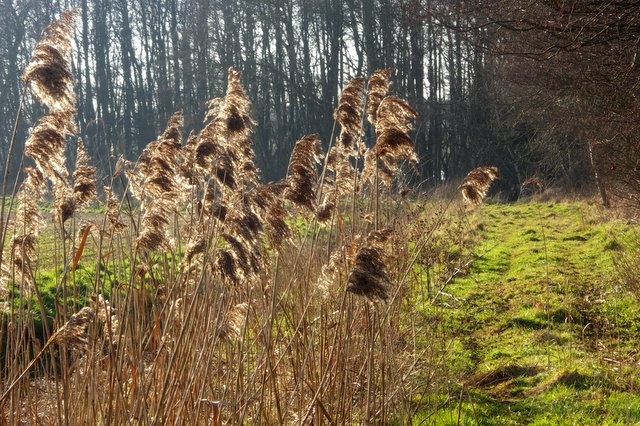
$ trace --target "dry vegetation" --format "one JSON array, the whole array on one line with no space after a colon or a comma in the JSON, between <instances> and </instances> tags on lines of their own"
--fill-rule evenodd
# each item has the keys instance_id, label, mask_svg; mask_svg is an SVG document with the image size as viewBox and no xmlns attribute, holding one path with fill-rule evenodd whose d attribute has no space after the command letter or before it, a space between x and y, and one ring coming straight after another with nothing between
<instances>
[{"instance_id":1,"label":"dry vegetation","mask_svg":"<svg viewBox=\"0 0 640 426\"><path fill-rule=\"evenodd\" d=\"M78 211L96 196L95 171L80 139L73 173L68 172L65 147L75 134L75 108L69 59L75 11L69 11L47 28L23 77L36 98L50 110L34 127L26 144L25 159L36 166L24 168L22 184L2 215L2 245L8 240L8 249L0 258L5 313L2 317L2 423L89 424L321 424L385 423L411 417L419 408L411 399L437 392L442 353L429 345L426 325L417 324L411 313L419 280L413 272L414 263L431 241L446 208L439 210L428 222L412 222L422 205L392 195L403 165L417 162L408 133L416 113L405 101L389 95L390 71L376 71L367 82L361 77L347 83L334 115L340 133L325 156L317 135L306 135L296 143L285 180L261 184L250 139L253 122L239 72L229 69L226 96L211 100L202 130L183 139L181 113L175 113L158 139L150 143L134 164L120 159L104 192L105 214L83 222ZM54 196L53 264L40 261L39 238L51 229L36 201L45 196L45 187ZM49 270L54 272L55 300L47 302L40 281ZM366 148L363 129L365 110L377 136L372 148ZM474 202L487 192L482 178ZM14 197L18 199L15 215L11 215Z\"/></svg>"}]
</instances>

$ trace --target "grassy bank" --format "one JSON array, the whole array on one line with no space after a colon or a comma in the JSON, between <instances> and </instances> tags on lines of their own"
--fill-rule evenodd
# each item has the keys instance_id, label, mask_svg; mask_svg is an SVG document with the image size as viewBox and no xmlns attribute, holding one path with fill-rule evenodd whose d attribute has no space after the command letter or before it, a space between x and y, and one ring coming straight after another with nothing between
<instances>
[{"instance_id":1,"label":"grassy bank","mask_svg":"<svg viewBox=\"0 0 640 426\"><path fill-rule=\"evenodd\" d=\"M511 205L486 205L469 215L469 225L479 229L479 242L464 255L471 261L468 270L456 275L432 304L422 304L422 315L442 321L441 331L450 342L450 362L445 366L453 379L442 408L417 417L413 424L634 424L640 420L640 407L637 342L639 337L640 311L635 300L621 287L614 263L637 230L623 221L606 219L593 207L583 203L520 203Z\"/></svg>"}]
</instances>

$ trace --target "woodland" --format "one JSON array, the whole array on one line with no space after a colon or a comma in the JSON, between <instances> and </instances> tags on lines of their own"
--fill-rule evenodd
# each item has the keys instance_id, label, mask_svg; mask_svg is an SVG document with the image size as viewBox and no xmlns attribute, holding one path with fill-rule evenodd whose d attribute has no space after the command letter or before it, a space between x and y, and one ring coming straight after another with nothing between
<instances>
[{"instance_id":1,"label":"woodland","mask_svg":"<svg viewBox=\"0 0 640 426\"><path fill-rule=\"evenodd\" d=\"M133 160L160 131L175 110L184 113L186 132L200 129L207 101L225 91L227 69L231 66L242 71L256 126L253 138L257 163L269 180L283 177L293 145L301 134L318 132L326 148L333 126L333 112L342 84L352 77L369 75L377 68L393 68L394 93L408 100L419 113L413 136L420 161L419 180L428 186L462 176L475 165L496 164L507 179L502 184L508 197L517 199L519 182L532 175L564 185L580 186L585 180L593 180L593 167L633 186L628 171L635 170L635 159L625 154L636 151L632 135L637 134L638 46L638 5L631 1L547 1L531 2L503 1L371 0L195 1L4 1L0 6L1 27L0 130L3 140L0 158L3 164L19 105L24 98L24 116L17 128L19 150L33 121L43 111L26 96L19 78L44 27L64 8L75 7L79 10L72 61L77 99L79 132L104 175L119 154ZM590 148L597 161L589 163Z\"/></svg>"}]
</instances>

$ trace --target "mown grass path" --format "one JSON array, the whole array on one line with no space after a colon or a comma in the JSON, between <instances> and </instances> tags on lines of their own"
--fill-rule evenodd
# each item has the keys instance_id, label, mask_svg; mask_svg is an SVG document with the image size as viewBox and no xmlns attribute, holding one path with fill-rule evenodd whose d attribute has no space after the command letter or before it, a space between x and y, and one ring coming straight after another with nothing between
<instances>
[{"instance_id":1,"label":"mown grass path","mask_svg":"<svg viewBox=\"0 0 640 426\"><path fill-rule=\"evenodd\" d=\"M414 420L414 424L478 424L497 425L524 424L575 425L640 424L639 360L640 312L636 302L621 286L616 277L614 258L623 255L625 244L632 240L636 232L632 225L601 217L592 206L581 203L519 203L510 205L486 205L470 215L470 221L480 228L481 240L473 249L478 257L463 276L455 278L433 306L425 308L426 314L441 316L446 334L451 341L448 367L455 380L459 395L450 399L445 408L422 418Z\"/></svg>"}]
</instances>

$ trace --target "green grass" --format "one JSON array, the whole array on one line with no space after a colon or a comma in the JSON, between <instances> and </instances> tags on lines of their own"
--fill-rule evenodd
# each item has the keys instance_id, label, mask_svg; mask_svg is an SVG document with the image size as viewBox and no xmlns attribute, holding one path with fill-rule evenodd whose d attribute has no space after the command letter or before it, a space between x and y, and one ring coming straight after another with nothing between
<instances>
[{"instance_id":1,"label":"green grass","mask_svg":"<svg viewBox=\"0 0 640 426\"><path fill-rule=\"evenodd\" d=\"M580 203L519 203L508 205L484 205L469 216L469 223L481 231L479 240L471 250L477 257L466 274L457 276L446 288L433 306L426 302L420 309L425 317L439 316L443 334L452 342L447 371L457 390L448 392L448 402L438 410L423 411L413 420L413 424L465 424L509 425L524 424L548 425L563 424L634 424L640 422L640 400L636 348L640 332L640 309L635 300L620 287L613 261L637 230L623 222L598 218L593 207Z\"/></svg>"}]
</instances>

